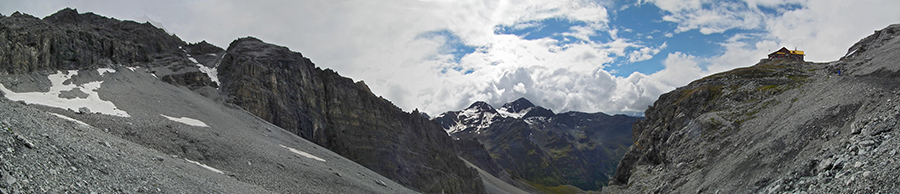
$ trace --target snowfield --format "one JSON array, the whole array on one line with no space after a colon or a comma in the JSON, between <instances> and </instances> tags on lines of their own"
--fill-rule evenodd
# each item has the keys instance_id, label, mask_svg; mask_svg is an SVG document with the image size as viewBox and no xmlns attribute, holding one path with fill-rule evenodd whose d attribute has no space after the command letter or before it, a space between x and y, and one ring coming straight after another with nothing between
<instances>
[{"instance_id":1,"label":"snowfield","mask_svg":"<svg viewBox=\"0 0 900 194\"><path fill-rule=\"evenodd\" d=\"M61 118L67 120L86 126L91 127L90 125L79 120L69 117L62 115L56 113L48 112L50 114Z\"/></svg>"},{"instance_id":2,"label":"snowfield","mask_svg":"<svg viewBox=\"0 0 900 194\"><path fill-rule=\"evenodd\" d=\"M209 170L220 174L224 174L224 172L220 170L209 166L198 162L196 161L190 160L185 158L186 161L197 165Z\"/></svg>"},{"instance_id":3,"label":"snowfield","mask_svg":"<svg viewBox=\"0 0 900 194\"><path fill-rule=\"evenodd\" d=\"M289 150L290 151L302 156L304 156L308 158L314 159L322 162L326 162L326 160L313 155L296 149L282 145L280 145L280 146Z\"/></svg>"},{"instance_id":4,"label":"snowfield","mask_svg":"<svg viewBox=\"0 0 900 194\"><path fill-rule=\"evenodd\" d=\"M73 84L63 84L79 73L75 70L70 70L65 73L59 71L55 74L48 75L48 78L52 84L48 92L25 92L19 93L13 92L0 83L0 89L6 98L13 101L23 101L29 104L36 104L54 107L76 111L82 108L87 108L92 112L122 117L131 117L128 113L119 109L112 102L100 99L98 90L103 82L99 81L90 82L79 85ZM75 89L87 94L86 98L77 97L69 99L60 97L61 92L75 91ZM105 73L114 73L116 70L108 69L98 69L101 75Z\"/></svg>"},{"instance_id":5,"label":"snowfield","mask_svg":"<svg viewBox=\"0 0 900 194\"><path fill-rule=\"evenodd\" d=\"M196 64L201 72L207 74L208 77L210 77L211 81L215 82L217 85L221 85L217 76L217 68L210 68L201 64L198 63ZM194 58L189 58L192 59Z\"/></svg>"},{"instance_id":6,"label":"snowfield","mask_svg":"<svg viewBox=\"0 0 900 194\"><path fill-rule=\"evenodd\" d=\"M201 127L209 127L208 125L201 121L196 119L185 117L180 117L178 118L169 116L162 114L160 114L161 116L173 121L181 123L192 126Z\"/></svg>"}]
</instances>

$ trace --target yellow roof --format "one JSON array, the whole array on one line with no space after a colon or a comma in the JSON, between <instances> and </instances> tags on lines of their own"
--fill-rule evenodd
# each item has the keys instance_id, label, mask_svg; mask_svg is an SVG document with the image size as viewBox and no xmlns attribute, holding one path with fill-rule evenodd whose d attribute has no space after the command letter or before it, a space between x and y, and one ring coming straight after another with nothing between
<instances>
[{"instance_id":1,"label":"yellow roof","mask_svg":"<svg viewBox=\"0 0 900 194\"><path fill-rule=\"evenodd\" d=\"M790 53L791 54L800 55L804 55L804 51L795 50L791 50Z\"/></svg>"}]
</instances>

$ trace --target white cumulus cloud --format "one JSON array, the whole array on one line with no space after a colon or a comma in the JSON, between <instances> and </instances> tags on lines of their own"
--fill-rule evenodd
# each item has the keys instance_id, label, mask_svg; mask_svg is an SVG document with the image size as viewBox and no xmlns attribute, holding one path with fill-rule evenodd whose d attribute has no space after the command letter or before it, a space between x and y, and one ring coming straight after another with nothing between
<instances>
[{"instance_id":1,"label":"white cumulus cloud","mask_svg":"<svg viewBox=\"0 0 900 194\"><path fill-rule=\"evenodd\" d=\"M805 50L808 60L824 61L838 59L852 43L900 18L899 1L772 0L715 1L711 0L646 0L664 11L664 17L656 20L675 23L676 30L655 35L654 39L671 38L686 31L697 30L704 34L726 33L730 30L751 30L755 33L727 34L728 40L719 43L722 53L715 56L698 57L685 52L667 51L667 45L650 45L620 37L619 31L633 33L630 29L610 25L612 1L575 0L549 1L531 0L421 0L373 1L353 0L261 1L164 1L0 1L0 13L7 15L16 10L43 17L65 7L78 8L80 12L92 12L121 19L153 20L165 25L168 31L190 42L206 40L223 48L238 37L254 36L268 42L286 46L308 57L320 67L330 68L356 80L365 80L376 95L381 95L406 110L418 109L433 115L450 110L460 110L478 99L497 105L523 97L558 112L573 111L639 114L661 94L708 74L754 64L769 51L783 46ZM514 29L541 27L540 21L553 18L583 23L560 34L580 40L564 43L552 38L526 39L514 35L494 33L497 26L510 26ZM665 57L662 71L646 74L635 72L626 77L614 76L606 69L617 60L633 62L646 61L655 57ZM447 44L454 41L475 49L473 53L462 55L447 50ZM446 37L420 38L421 34L436 31L450 32L459 40L451 40ZM609 40L589 41L600 33L609 34Z\"/></svg>"}]
</instances>

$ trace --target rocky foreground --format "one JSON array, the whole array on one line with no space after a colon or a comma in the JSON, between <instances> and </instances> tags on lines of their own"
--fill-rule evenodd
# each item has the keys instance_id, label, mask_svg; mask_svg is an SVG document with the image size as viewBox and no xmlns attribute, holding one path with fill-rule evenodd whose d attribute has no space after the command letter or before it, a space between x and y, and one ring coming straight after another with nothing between
<instances>
[{"instance_id":1,"label":"rocky foreground","mask_svg":"<svg viewBox=\"0 0 900 194\"><path fill-rule=\"evenodd\" d=\"M605 187L603 191L609 193L762 193L802 192L815 193L900 193L900 163L897 156L900 151L900 82L900 25L896 24L883 29L853 45L841 60L828 63L816 63L779 60L764 60L755 65L709 76L663 95L646 112L646 118L634 125L634 143L618 166L618 170L609 187Z\"/></svg>"}]
</instances>

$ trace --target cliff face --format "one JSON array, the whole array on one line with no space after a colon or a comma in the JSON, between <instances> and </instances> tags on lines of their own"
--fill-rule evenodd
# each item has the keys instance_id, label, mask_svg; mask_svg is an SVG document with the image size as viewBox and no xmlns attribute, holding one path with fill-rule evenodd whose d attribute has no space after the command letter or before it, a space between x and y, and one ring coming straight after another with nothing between
<instances>
[{"instance_id":1,"label":"cliff face","mask_svg":"<svg viewBox=\"0 0 900 194\"><path fill-rule=\"evenodd\" d=\"M226 50L204 42L189 44L147 23L141 24L130 21L121 21L89 13L80 13L72 9L64 9L43 19L20 13L0 17L0 75L7 75L0 82L19 92L30 92L27 80L18 79L17 75L62 70L85 70L126 67L130 70L151 74L160 80L176 86L183 86L214 100L226 100L243 108L264 119L344 156L406 186L425 192L482 193L484 189L474 169L469 168L457 157L452 141L440 127L417 113L405 113L386 100L372 94L363 82L355 83L330 70L320 70L298 53L251 38L238 39Z\"/></svg>"},{"instance_id":2,"label":"cliff face","mask_svg":"<svg viewBox=\"0 0 900 194\"><path fill-rule=\"evenodd\" d=\"M359 164L256 117L247 112L212 99L218 99L216 66L221 62L225 50L206 43L187 44L150 25L106 18L89 13L79 14L68 8L42 20L22 14L0 17L0 138L0 193L148 193L417 193ZM320 72L322 86L345 87L348 79ZM411 128L427 129L413 119L399 120ZM429 140L427 130L406 137ZM330 92L351 92L357 88L349 88ZM337 118L333 126L342 126L343 119ZM347 116L338 111L323 115ZM417 168L409 168L423 174L430 172ZM372 157L371 161L386 161L381 157ZM403 141L407 147L415 143ZM412 160L422 158L397 157ZM412 175L407 177L427 179ZM468 192L459 188L456 192Z\"/></svg>"},{"instance_id":3,"label":"cliff face","mask_svg":"<svg viewBox=\"0 0 900 194\"><path fill-rule=\"evenodd\" d=\"M883 169L900 169L900 165L894 158L900 145L897 140L900 111L897 76L900 42L900 25L892 25L854 45L842 60L828 63L817 63L780 60L763 60L755 65L709 76L661 96L645 113L647 118L633 125L634 143L619 164L616 174L604 192L636 193L640 192L743 193L776 192L842 193L851 192L897 192L900 188L894 182L899 173Z\"/></svg>"},{"instance_id":4,"label":"cliff face","mask_svg":"<svg viewBox=\"0 0 900 194\"><path fill-rule=\"evenodd\" d=\"M374 95L362 81L354 83L351 79L342 77L333 71L316 68L310 60L286 48L266 43L254 38L240 38L230 45L219 67L219 75L222 80L222 92L228 95L227 101L235 104L262 118L340 154L400 183L424 192L479 193L485 191L476 171L468 167L457 157L451 140L439 126L416 112L406 113L386 100Z\"/></svg>"},{"instance_id":5,"label":"cliff face","mask_svg":"<svg viewBox=\"0 0 900 194\"><path fill-rule=\"evenodd\" d=\"M90 13L79 13L73 9L66 8L42 19L17 12L7 17L0 17L0 63L4 64L0 69L0 75L11 74L21 74L39 71L94 69L109 67L141 67L171 84L185 86L195 89L215 90L216 84L199 70L197 64L202 64L213 68L221 57L222 49L204 42L193 44L187 44L179 38L147 23L140 24L132 21L121 21ZM199 60L195 59L190 55L196 55Z\"/></svg>"},{"instance_id":6,"label":"cliff face","mask_svg":"<svg viewBox=\"0 0 900 194\"><path fill-rule=\"evenodd\" d=\"M548 192L555 189L575 189L570 186L583 190L597 190L606 185L619 160L630 144L630 127L639 118L620 115L613 116L602 113L588 113L572 112L556 114L549 110L533 104L524 98L503 105L500 109L495 109L486 103L478 101L465 110L446 112L435 118L453 137L458 138L460 146L474 147L470 141L475 140L483 144L488 153L484 153L474 150L460 153L466 158L497 177L510 176L523 179L540 189ZM498 168L492 163L497 163L503 170L490 170ZM512 175L503 175L507 171Z\"/></svg>"},{"instance_id":7,"label":"cliff face","mask_svg":"<svg viewBox=\"0 0 900 194\"><path fill-rule=\"evenodd\" d=\"M47 17L42 20L35 17L17 12L7 17L0 17L0 62L11 64L2 68L5 73L15 74L32 72L38 70L54 70L96 68L114 64L130 66L138 66L138 64L148 64L162 58L180 56L178 47L186 44L177 37L168 34L162 30L154 27L148 23L141 24L130 21L120 21L89 13L79 14L76 10L67 8Z\"/></svg>"}]
</instances>

